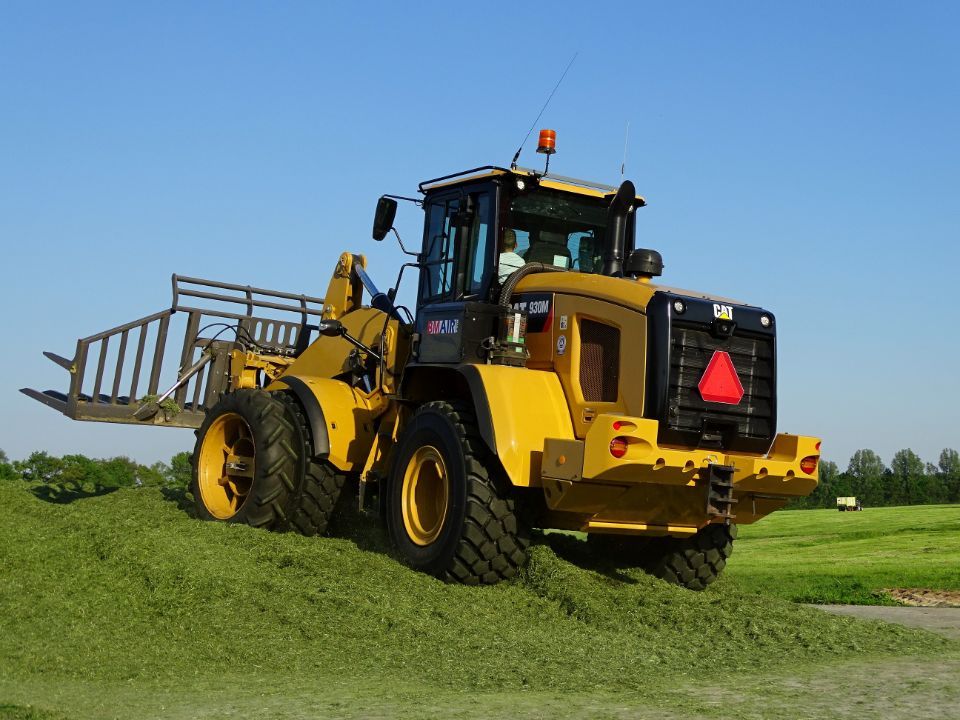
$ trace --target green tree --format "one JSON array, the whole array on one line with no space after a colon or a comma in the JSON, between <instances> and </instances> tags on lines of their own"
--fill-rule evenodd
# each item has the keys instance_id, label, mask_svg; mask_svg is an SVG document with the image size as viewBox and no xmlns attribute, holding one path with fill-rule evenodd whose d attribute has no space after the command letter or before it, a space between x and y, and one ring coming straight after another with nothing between
<instances>
[{"instance_id":1,"label":"green tree","mask_svg":"<svg viewBox=\"0 0 960 720\"><path fill-rule=\"evenodd\" d=\"M166 463L159 461L149 466L140 465L138 471L138 478L142 486L161 486L166 485L169 468Z\"/></svg>"},{"instance_id":2,"label":"green tree","mask_svg":"<svg viewBox=\"0 0 960 720\"><path fill-rule=\"evenodd\" d=\"M848 488L849 492L840 494L854 495L860 498L864 505L879 505L884 504L885 497L884 478L886 469L880 457L873 451L869 449L862 449L855 452L849 462L847 471L850 481Z\"/></svg>"},{"instance_id":3,"label":"green tree","mask_svg":"<svg viewBox=\"0 0 960 720\"><path fill-rule=\"evenodd\" d=\"M938 467L942 486L943 501L948 502L960 502L960 453L953 449L949 448L945 448L941 453L939 457Z\"/></svg>"},{"instance_id":4,"label":"green tree","mask_svg":"<svg viewBox=\"0 0 960 720\"><path fill-rule=\"evenodd\" d=\"M929 488L926 480L925 465L919 456L910 449L903 449L896 453L891 463L891 469L893 484L893 491L891 499L894 504L906 504L928 502Z\"/></svg>"},{"instance_id":5,"label":"green tree","mask_svg":"<svg viewBox=\"0 0 960 720\"><path fill-rule=\"evenodd\" d=\"M192 457L191 453L186 451L175 454L171 459L166 478L168 484L185 489L189 486L192 478Z\"/></svg>"},{"instance_id":6,"label":"green tree","mask_svg":"<svg viewBox=\"0 0 960 720\"><path fill-rule=\"evenodd\" d=\"M8 457L4 451L0 448L0 481L19 479L19 475L14 468L13 465L9 462Z\"/></svg>"},{"instance_id":7,"label":"green tree","mask_svg":"<svg viewBox=\"0 0 960 720\"><path fill-rule=\"evenodd\" d=\"M940 503L947 502L947 490L944 478L937 465L927 462L925 465L925 475L928 486L928 502L935 503Z\"/></svg>"},{"instance_id":8,"label":"green tree","mask_svg":"<svg viewBox=\"0 0 960 720\"><path fill-rule=\"evenodd\" d=\"M808 503L804 504L808 507L830 507L835 501L838 485L841 481L841 474L836 463L828 460L821 460L819 467L819 482L818 486L810 497Z\"/></svg>"},{"instance_id":9,"label":"green tree","mask_svg":"<svg viewBox=\"0 0 960 720\"><path fill-rule=\"evenodd\" d=\"M98 461L101 465L103 476L103 485L109 487L128 487L141 485L142 481L138 478L140 466L134 461L124 456L119 456L112 458Z\"/></svg>"},{"instance_id":10,"label":"green tree","mask_svg":"<svg viewBox=\"0 0 960 720\"><path fill-rule=\"evenodd\" d=\"M50 455L44 451L34 451L26 460L13 462L14 469L24 481L33 482L50 483L58 481L63 468L61 459Z\"/></svg>"},{"instance_id":11,"label":"green tree","mask_svg":"<svg viewBox=\"0 0 960 720\"><path fill-rule=\"evenodd\" d=\"M61 468L56 480L61 485L79 490L85 486L101 487L105 486L105 477L100 462L80 454L64 455L60 460Z\"/></svg>"}]
</instances>

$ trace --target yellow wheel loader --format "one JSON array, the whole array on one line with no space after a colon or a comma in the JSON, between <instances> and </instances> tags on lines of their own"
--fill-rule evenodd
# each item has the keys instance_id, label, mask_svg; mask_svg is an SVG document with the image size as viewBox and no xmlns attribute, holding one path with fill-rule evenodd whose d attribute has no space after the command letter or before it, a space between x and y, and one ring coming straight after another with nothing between
<instances>
[{"instance_id":1,"label":"yellow wheel loader","mask_svg":"<svg viewBox=\"0 0 960 720\"><path fill-rule=\"evenodd\" d=\"M71 374L69 391L22 391L74 419L197 428L192 491L201 518L322 534L345 482L357 483L360 506L381 512L390 538L410 567L463 583L492 583L514 576L524 563L531 527L585 532L596 551L692 589L701 589L718 577L731 551L737 523L752 523L816 487L820 442L814 437L776 433L776 318L758 306L658 284L663 265L658 252L636 246L637 213L646 204L628 180L617 187L515 167L486 166L424 182L418 198L380 197L372 236L380 241L392 230L399 199L423 208L422 244L400 271L394 287L383 293L369 276L364 255L342 254L323 298L175 276L170 309L79 341L73 359L46 353ZM177 371L165 381L164 366L170 323L182 319L185 326ZM406 270L418 274L415 308L398 306L397 289Z\"/></svg>"}]
</instances>

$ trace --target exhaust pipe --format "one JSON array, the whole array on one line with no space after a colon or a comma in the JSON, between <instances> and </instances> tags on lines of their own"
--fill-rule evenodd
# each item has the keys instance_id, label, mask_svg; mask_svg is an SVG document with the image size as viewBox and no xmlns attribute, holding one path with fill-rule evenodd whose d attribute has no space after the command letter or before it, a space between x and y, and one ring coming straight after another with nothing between
<instances>
[{"instance_id":1,"label":"exhaust pipe","mask_svg":"<svg viewBox=\"0 0 960 720\"><path fill-rule=\"evenodd\" d=\"M623 274L623 264L625 249L627 218L629 210L636 198L636 191L633 183L628 180L622 183L609 205L603 268L602 274L620 278Z\"/></svg>"}]
</instances>

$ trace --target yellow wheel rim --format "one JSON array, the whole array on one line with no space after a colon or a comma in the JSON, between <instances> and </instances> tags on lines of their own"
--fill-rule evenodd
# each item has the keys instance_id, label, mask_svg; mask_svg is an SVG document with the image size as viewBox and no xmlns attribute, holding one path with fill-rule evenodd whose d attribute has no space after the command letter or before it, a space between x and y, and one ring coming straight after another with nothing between
<instances>
[{"instance_id":1,"label":"yellow wheel rim","mask_svg":"<svg viewBox=\"0 0 960 720\"><path fill-rule=\"evenodd\" d=\"M445 464L439 451L432 446L427 445L419 448L409 460L403 477L402 494L402 510L404 525L411 541L420 546L426 546L435 541L442 530L447 512L449 497L449 484Z\"/></svg>"},{"instance_id":2,"label":"yellow wheel rim","mask_svg":"<svg viewBox=\"0 0 960 720\"><path fill-rule=\"evenodd\" d=\"M237 514L247 500L253 483L255 450L252 432L246 421L238 413L225 413L214 420L203 437L198 457L198 485L204 507L217 519L226 520Z\"/></svg>"}]
</instances>

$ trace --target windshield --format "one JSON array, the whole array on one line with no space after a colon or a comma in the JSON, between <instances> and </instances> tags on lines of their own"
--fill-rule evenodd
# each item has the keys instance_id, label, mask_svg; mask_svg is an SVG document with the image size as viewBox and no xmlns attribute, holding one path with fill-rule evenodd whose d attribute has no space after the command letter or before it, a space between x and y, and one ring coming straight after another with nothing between
<instances>
[{"instance_id":1,"label":"windshield","mask_svg":"<svg viewBox=\"0 0 960 720\"><path fill-rule=\"evenodd\" d=\"M598 273L602 271L608 200L541 188L532 192L515 196L512 200L504 225L504 231L501 243L501 276L506 264L515 263L542 262L586 273ZM632 221L627 232L627 253L632 247ZM505 258L510 252L515 255Z\"/></svg>"}]
</instances>

